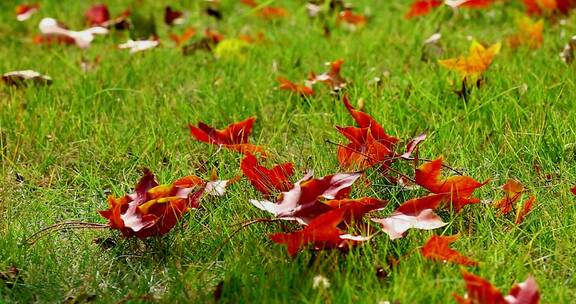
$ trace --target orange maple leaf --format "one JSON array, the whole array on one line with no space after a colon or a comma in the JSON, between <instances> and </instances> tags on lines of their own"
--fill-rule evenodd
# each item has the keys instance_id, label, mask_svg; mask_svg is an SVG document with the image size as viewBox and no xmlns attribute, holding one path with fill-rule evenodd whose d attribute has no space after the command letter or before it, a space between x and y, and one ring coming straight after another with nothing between
<instances>
[{"instance_id":1,"label":"orange maple leaf","mask_svg":"<svg viewBox=\"0 0 576 304\"><path fill-rule=\"evenodd\" d=\"M169 38L176 43L177 47L182 45L188 41L196 34L196 30L194 28L190 27L186 29L182 35L178 35L173 33L169 34Z\"/></svg>"},{"instance_id":2,"label":"orange maple leaf","mask_svg":"<svg viewBox=\"0 0 576 304\"><path fill-rule=\"evenodd\" d=\"M525 216L532 210L536 201L536 197L532 195L523 203L521 208L517 211L515 220L515 224L517 225L521 224L524 220Z\"/></svg>"},{"instance_id":3,"label":"orange maple leaf","mask_svg":"<svg viewBox=\"0 0 576 304\"><path fill-rule=\"evenodd\" d=\"M364 15L356 14L350 10L344 10L338 15L337 22L343 22L354 26L361 27L367 24L367 19Z\"/></svg>"},{"instance_id":4,"label":"orange maple leaf","mask_svg":"<svg viewBox=\"0 0 576 304\"><path fill-rule=\"evenodd\" d=\"M515 180L509 179L507 183L502 186L502 189L506 192L504 197L496 202L494 206L499 209L499 214L501 215L506 214L512 211L514 204L520 199L521 195L525 190L521 183Z\"/></svg>"},{"instance_id":5,"label":"orange maple leaf","mask_svg":"<svg viewBox=\"0 0 576 304\"><path fill-rule=\"evenodd\" d=\"M293 175L294 171L292 163L285 163L275 166L270 169L267 168L258 164L258 160L254 155L248 154L241 162L241 169L243 173L254 187L259 191L266 195L268 195L276 191L289 191L294 185L289 181L289 177Z\"/></svg>"},{"instance_id":6,"label":"orange maple leaf","mask_svg":"<svg viewBox=\"0 0 576 304\"><path fill-rule=\"evenodd\" d=\"M305 85L300 85L293 82L283 77L279 76L277 79L280 84L279 87L281 90L285 90L294 92L303 96L310 96L314 95L314 89Z\"/></svg>"}]
</instances>

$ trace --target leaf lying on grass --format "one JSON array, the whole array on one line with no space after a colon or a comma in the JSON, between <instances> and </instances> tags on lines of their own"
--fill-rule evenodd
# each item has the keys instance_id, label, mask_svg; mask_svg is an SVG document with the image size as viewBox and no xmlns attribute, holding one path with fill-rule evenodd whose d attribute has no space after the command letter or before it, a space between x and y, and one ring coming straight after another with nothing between
<instances>
[{"instance_id":1,"label":"leaf lying on grass","mask_svg":"<svg viewBox=\"0 0 576 304\"><path fill-rule=\"evenodd\" d=\"M259 153L263 154L264 150L262 147L253 145L248 143L248 138L252 130L256 118L252 117L240 122L231 124L224 129L218 130L200 121L197 126L190 124L189 127L191 134L196 140L207 143L222 146L234 151L246 154L248 153L253 154Z\"/></svg>"},{"instance_id":2,"label":"leaf lying on grass","mask_svg":"<svg viewBox=\"0 0 576 304\"><path fill-rule=\"evenodd\" d=\"M307 224L319 215L331 210L331 207L321 202L321 200L330 200L347 198L350 192L350 188L353 184L361 175L360 173L340 173L326 176L320 179L314 179L311 172L305 176L300 181L296 182L291 190L282 193L279 197L277 203L266 200L249 200L255 207L273 214L277 217L288 220L295 220L303 224Z\"/></svg>"},{"instance_id":3,"label":"leaf lying on grass","mask_svg":"<svg viewBox=\"0 0 576 304\"><path fill-rule=\"evenodd\" d=\"M469 266L476 266L479 264L477 262L472 260L458 252L450 248L450 244L456 241L459 237L458 235L444 236L432 235L429 239L421 249L421 253L424 257L428 259L435 260L443 262L450 262L462 265Z\"/></svg>"},{"instance_id":4,"label":"leaf lying on grass","mask_svg":"<svg viewBox=\"0 0 576 304\"><path fill-rule=\"evenodd\" d=\"M312 221L304 229L290 233L276 233L269 236L273 242L287 245L288 252L293 258L306 244L311 243L315 250L334 248L346 249L351 246L359 242L369 240L369 237L354 236L347 234L338 227L344 219L347 208L339 208L320 215Z\"/></svg>"},{"instance_id":5,"label":"leaf lying on grass","mask_svg":"<svg viewBox=\"0 0 576 304\"><path fill-rule=\"evenodd\" d=\"M109 209L99 212L102 216L109 220L110 228L120 230L125 237L135 236L141 238L162 235L170 231L177 223L181 217L191 209L197 208L204 193L215 195L223 195L224 188L229 181L212 180L207 182L197 176L187 176L179 179L168 185L158 185L154 175L150 170L145 169L144 174L135 187L135 192L118 198L112 196L108 198Z\"/></svg>"},{"instance_id":6,"label":"leaf lying on grass","mask_svg":"<svg viewBox=\"0 0 576 304\"><path fill-rule=\"evenodd\" d=\"M454 294L454 296L458 303L463 304L538 304L540 301L540 294L536 282L532 276L529 276L526 281L514 285L508 295L503 296L499 290L488 281L480 277L466 271L462 269L462 275L466 283L467 293L464 297Z\"/></svg>"}]
</instances>

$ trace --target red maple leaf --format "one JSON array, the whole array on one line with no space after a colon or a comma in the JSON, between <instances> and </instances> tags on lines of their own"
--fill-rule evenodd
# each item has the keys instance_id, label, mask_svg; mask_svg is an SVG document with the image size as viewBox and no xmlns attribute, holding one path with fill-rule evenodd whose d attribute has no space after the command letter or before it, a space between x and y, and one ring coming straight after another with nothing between
<instances>
[{"instance_id":1,"label":"red maple leaf","mask_svg":"<svg viewBox=\"0 0 576 304\"><path fill-rule=\"evenodd\" d=\"M383 171L391 165L391 157L395 154L386 145L376 140L372 134L369 128L343 127L337 127L337 130L352 142L344 146L339 146L337 152L337 158L340 165L343 169L350 170L364 170L380 163Z\"/></svg>"},{"instance_id":2,"label":"red maple leaf","mask_svg":"<svg viewBox=\"0 0 576 304\"><path fill-rule=\"evenodd\" d=\"M439 7L443 4L443 0L417 0L411 4L410 9L405 15L405 18L408 19L419 16L425 15L429 13L435 8Z\"/></svg>"},{"instance_id":3,"label":"red maple leaf","mask_svg":"<svg viewBox=\"0 0 576 304\"><path fill-rule=\"evenodd\" d=\"M358 242L367 240L368 238L353 236L347 234L338 227L343 221L348 208L338 208L323 214L317 217L312 221L304 229L290 233L278 233L269 235L270 239L275 243L286 244L289 255L293 257L305 246L310 243L313 245L315 250L334 248L339 248L346 249L350 246Z\"/></svg>"},{"instance_id":4,"label":"red maple leaf","mask_svg":"<svg viewBox=\"0 0 576 304\"><path fill-rule=\"evenodd\" d=\"M252 130L254 121L257 119L252 117L240 122L231 124L222 130L218 130L202 122L199 122L197 127L190 124L189 127L191 134L196 140L207 143L222 146L235 151L246 154L264 153L264 149L262 147L253 145L248 143L248 138Z\"/></svg>"},{"instance_id":5,"label":"red maple leaf","mask_svg":"<svg viewBox=\"0 0 576 304\"><path fill-rule=\"evenodd\" d=\"M259 191L266 195L268 195L276 191L288 191L294 186L288 179L293 175L294 171L293 165L290 163L285 163L275 166L270 169L259 165L256 157L251 154L247 154L241 162L240 166L243 173L254 187Z\"/></svg>"},{"instance_id":6,"label":"red maple leaf","mask_svg":"<svg viewBox=\"0 0 576 304\"><path fill-rule=\"evenodd\" d=\"M486 184L488 180L481 183L468 176L453 176L442 179L440 178L443 158L441 157L433 161L425 163L416 169L415 180L417 184L435 194L450 194L450 199L452 206L456 212L459 212L463 206L480 202L479 199L471 197L472 193L478 188Z\"/></svg>"},{"instance_id":7,"label":"red maple leaf","mask_svg":"<svg viewBox=\"0 0 576 304\"><path fill-rule=\"evenodd\" d=\"M391 136L386 133L384 129L373 117L366 113L355 109L350 103L347 97L343 96L343 101L347 109L353 118L360 128L369 128L371 132L375 139L387 146L391 150L398 141L398 138Z\"/></svg>"},{"instance_id":8,"label":"red maple leaf","mask_svg":"<svg viewBox=\"0 0 576 304\"><path fill-rule=\"evenodd\" d=\"M462 270L462 275L466 283L467 293L466 297L462 297L458 295L454 295L458 303L465 304L508 304L508 303L501 294L500 290L495 287L488 281L480 277L466 271Z\"/></svg>"},{"instance_id":9,"label":"red maple leaf","mask_svg":"<svg viewBox=\"0 0 576 304\"><path fill-rule=\"evenodd\" d=\"M346 208L347 210L343 221L348 223L355 222L360 222L365 214L374 211L383 209L386 206L387 202L383 200L367 197L357 199L342 199L325 201L322 203L335 209L342 208Z\"/></svg>"},{"instance_id":10,"label":"red maple leaf","mask_svg":"<svg viewBox=\"0 0 576 304\"><path fill-rule=\"evenodd\" d=\"M491 283L483 278L463 270L461 271L462 275L466 283L467 293L465 297L454 294L454 296L458 303L463 304L538 304L540 299L540 293L536 282L532 276L529 276L526 281L519 284L515 284L508 295L504 297L498 288L494 287Z\"/></svg>"},{"instance_id":11,"label":"red maple leaf","mask_svg":"<svg viewBox=\"0 0 576 304\"><path fill-rule=\"evenodd\" d=\"M173 9L171 6L166 6L164 12L164 20L165 24L171 26L178 23L182 23L179 21L183 20L184 12Z\"/></svg>"},{"instance_id":12,"label":"red maple leaf","mask_svg":"<svg viewBox=\"0 0 576 304\"><path fill-rule=\"evenodd\" d=\"M380 224L383 231L388 234L391 240L401 238L409 229L413 228L423 230L432 230L446 225L439 216L434 213L434 210L440 207L442 203L448 199L448 195L444 194L434 194L409 200L405 202L400 206L389 216L385 218L372 218L372 221Z\"/></svg>"},{"instance_id":13,"label":"red maple leaf","mask_svg":"<svg viewBox=\"0 0 576 304\"><path fill-rule=\"evenodd\" d=\"M143 176L135 187L135 192L118 198L112 196L108 198L109 209L98 212L104 217L108 219L110 228L120 230L125 237L135 236L142 238L164 234L171 230L182 216L192 208L197 208L206 187L202 179L195 177L188 177L181 179L170 185L160 185L156 182L154 174L146 168Z\"/></svg>"},{"instance_id":14,"label":"red maple leaf","mask_svg":"<svg viewBox=\"0 0 576 304\"><path fill-rule=\"evenodd\" d=\"M476 266L479 264L458 252L450 248L450 244L456 241L459 237L458 235L444 236L432 235L430 238L421 249L421 252L424 257L428 259L441 261L444 262L451 262L467 266Z\"/></svg>"},{"instance_id":15,"label":"red maple leaf","mask_svg":"<svg viewBox=\"0 0 576 304\"><path fill-rule=\"evenodd\" d=\"M276 204L267 200L249 200L253 205L262 210L267 211L282 219L291 220L295 220L303 224L307 224L316 217L331 210L331 207L321 202L321 200L329 200L340 199L348 197L352 184L362 175L359 173L340 173L326 176L320 179L313 179L311 172L302 179L294 184L294 186L291 190L282 193Z\"/></svg>"},{"instance_id":16,"label":"red maple leaf","mask_svg":"<svg viewBox=\"0 0 576 304\"><path fill-rule=\"evenodd\" d=\"M88 10L85 14L85 18L89 26L101 26L107 23L110 19L110 14L108 8L105 4L93 4Z\"/></svg>"},{"instance_id":17,"label":"red maple leaf","mask_svg":"<svg viewBox=\"0 0 576 304\"><path fill-rule=\"evenodd\" d=\"M388 135L379 123L368 114L355 109L350 103L347 97L343 96L343 101L347 109L359 127L337 127L338 131L352 142L347 145L339 147L337 152L338 160L341 166L346 169L353 169L362 170L380 163L384 170L391 164L394 154L393 150L398 139Z\"/></svg>"}]
</instances>

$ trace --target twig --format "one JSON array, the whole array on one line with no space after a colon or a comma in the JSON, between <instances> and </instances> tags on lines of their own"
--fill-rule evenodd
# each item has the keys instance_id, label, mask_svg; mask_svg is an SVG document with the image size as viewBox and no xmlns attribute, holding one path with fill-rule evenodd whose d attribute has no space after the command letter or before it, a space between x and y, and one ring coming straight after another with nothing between
<instances>
[{"instance_id":1,"label":"twig","mask_svg":"<svg viewBox=\"0 0 576 304\"><path fill-rule=\"evenodd\" d=\"M43 237L53 232L61 230L70 229L102 229L111 227L107 224L104 224L88 222L76 221L70 221L66 222L60 222L44 228L36 232L29 237L25 240L25 244L29 245L33 245L39 240Z\"/></svg>"}]
</instances>

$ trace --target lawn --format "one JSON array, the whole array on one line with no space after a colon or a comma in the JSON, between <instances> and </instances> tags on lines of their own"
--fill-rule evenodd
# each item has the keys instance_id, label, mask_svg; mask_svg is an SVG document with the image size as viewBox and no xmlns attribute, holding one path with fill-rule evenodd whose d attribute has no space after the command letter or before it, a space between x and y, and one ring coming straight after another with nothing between
<instances>
[{"instance_id":1,"label":"lawn","mask_svg":"<svg viewBox=\"0 0 576 304\"><path fill-rule=\"evenodd\" d=\"M84 13L92 6L88 1L41 1L40 11L24 22L17 22L13 11L19 1L0 2L0 72L32 69L53 78L52 85L9 86L0 82L0 303L197 303L221 301L227 303L290 302L319 303L454 303L453 293L463 295L466 291L461 269L480 275L505 293L532 274L538 284L542 303L570 303L576 296L576 197L569 191L576 183L576 99L575 66L564 63L558 55L576 30L575 16L544 16L544 39L541 48L511 47L507 39L518 31L515 18L526 13L521 1L499 1L482 10L439 8L424 16L405 20L410 1L353 1L355 12L368 16L367 24L355 30L335 21L338 12L328 12L325 17L309 18L303 1L266 1L261 4L285 7L289 15L272 21L257 16L256 9L232 0L221 2L222 21L205 14L205 1L105 1L114 17L129 7L141 16L153 16L161 46L134 55L116 46L128 40L128 32L112 30L109 35L97 36L87 50L71 45L39 45L33 42L41 18L50 16L77 30L85 27ZM409 230L403 238L393 240L368 218L389 216L403 201L425 195L426 191L396 184L376 168L368 169L352 189L351 198L373 197L389 201L384 209L363 217L375 237L345 251L303 249L293 258L283 245L272 242L268 234L302 229L295 221L260 222L238 229L250 220L273 217L248 202L263 197L245 177L230 185L223 197L203 196L199 208L190 210L168 234L149 238L125 237L116 229L65 229L50 233L31 244L25 241L34 233L53 224L68 221L108 223L97 211L108 209L107 197L130 193L146 167L153 171L161 185L192 174L209 180L213 169L225 180L241 175L241 153L194 140L187 127L200 121L219 129L252 116L257 118L249 141L267 149L266 166L287 162L294 163L294 183L313 168L316 178L343 171L336 156L338 145L348 142L334 127L355 125L341 99L343 95L377 120L388 133L404 141L426 131L427 139L417 148L420 159L434 159L442 155L446 163L460 173L488 183L473 194L482 202L465 206L460 213L450 210L437 212L447 225L434 230ZM502 49L482 78L481 86L471 88L465 99L454 92L460 88L460 75L439 65L436 60L467 54L472 38L488 46L502 41ZM264 33L264 39L244 46L242 52L223 47L221 57L203 49L187 56L167 37L170 32L182 33L187 26L198 29L191 41L200 40L206 27L215 29L227 38ZM328 69L325 63L343 59L341 74L349 82L339 94L318 84L312 97L278 89L278 75L301 83L312 70L320 74ZM509 179L519 180L538 201L522 223L515 225L513 216L500 216L493 204L505 194L500 187ZM472 268L425 259L419 249L433 235L460 235L452 247L480 264ZM444 53L429 61L421 61L423 41L440 29ZM166 4L187 12L186 24L169 27L162 21ZM415 176L412 162L398 160L392 167L410 177ZM329 286L312 286L318 275L327 279ZM88 71L81 67L83 60L92 63ZM443 176L456 175L452 170L443 170Z\"/></svg>"}]
</instances>

